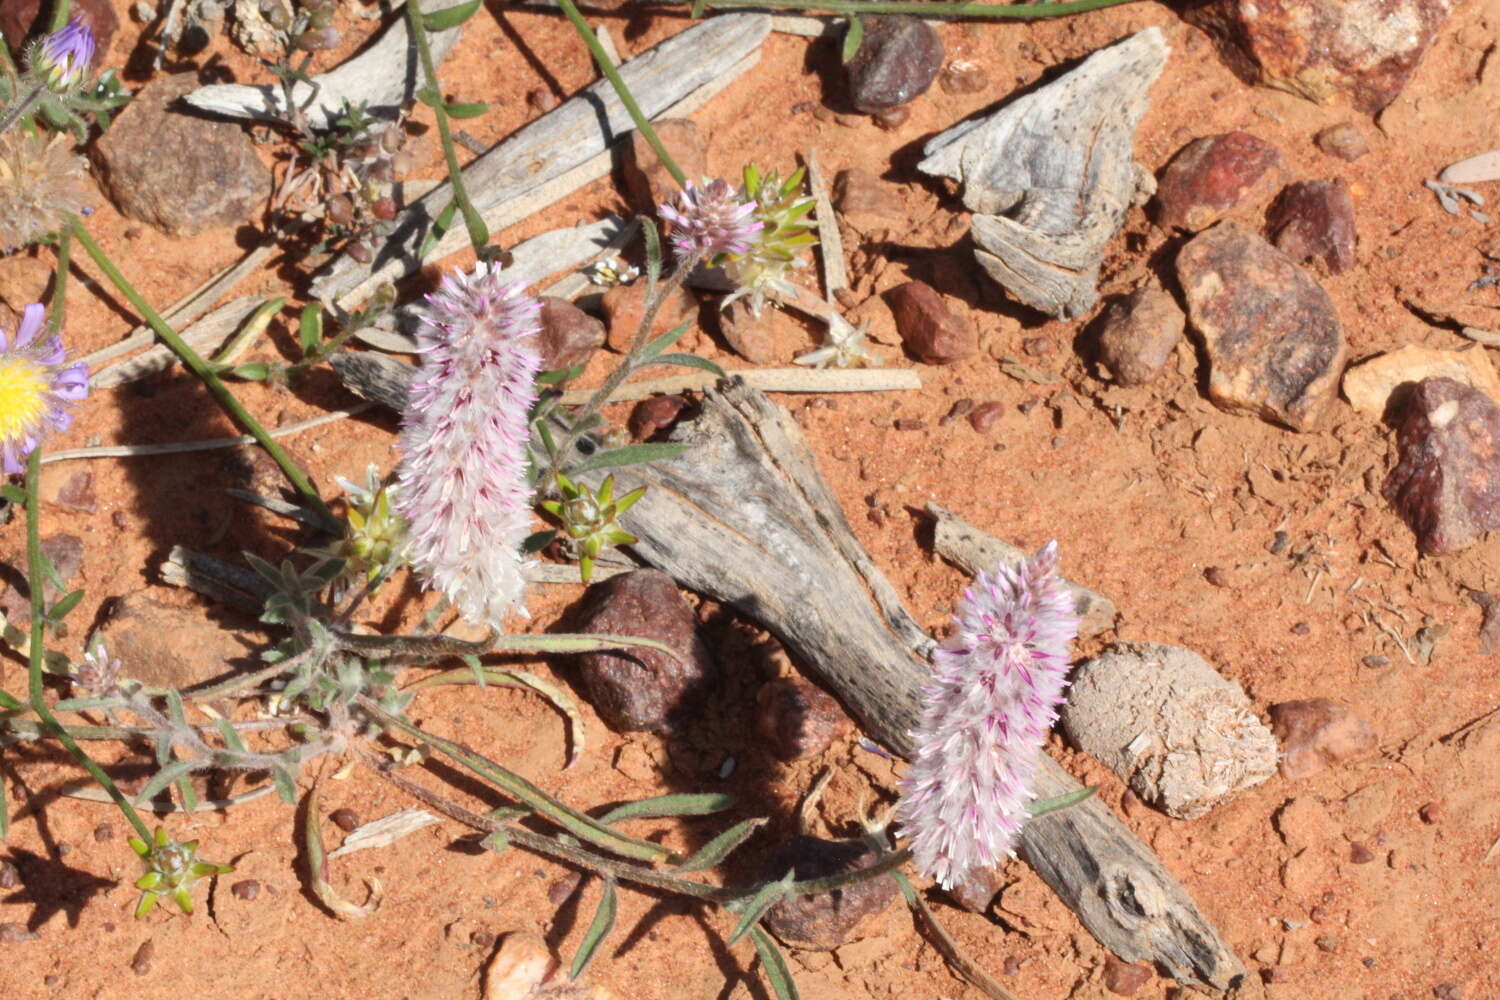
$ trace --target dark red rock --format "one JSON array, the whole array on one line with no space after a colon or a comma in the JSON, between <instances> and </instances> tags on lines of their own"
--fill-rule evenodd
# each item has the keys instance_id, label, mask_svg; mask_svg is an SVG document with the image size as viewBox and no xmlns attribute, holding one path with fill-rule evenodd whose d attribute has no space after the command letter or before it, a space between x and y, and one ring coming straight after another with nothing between
<instances>
[{"instance_id":1,"label":"dark red rock","mask_svg":"<svg viewBox=\"0 0 1500 1000\"><path fill-rule=\"evenodd\" d=\"M1215 404L1227 410L1252 413L1299 431L1313 427L1335 396L1348 350L1331 298L1304 270L1253 232L1227 222L1197 236L1176 255L1177 276L1187 302L1190 322L1202 337L1209 364L1208 393Z\"/></svg>"},{"instance_id":2,"label":"dark red rock","mask_svg":"<svg viewBox=\"0 0 1500 1000\"><path fill-rule=\"evenodd\" d=\"M1341 179L1332 181L1302 181L1286 186L1269 209L1267 228L1273 245L1304 266L1312 265L1326 273L1340 274L1354 268L1354 250L1357 238L1354 214L1354 204L1347 184Z\"/></svg>"},{"instance_id":3,"label":"dark red rock","mask_svg":"<svg viewBox=\"0 0 1500 1000\"><path fill-rule=\"evenodd\" d=\"M968 415L970 423L974 430L979 433L986 433L990 430L1004 417L1004 405L997 402L986 402L975 407Z\"/></svg>"},{"instance_id":4,"label":"dark red rock","mask_svg":"<svg viewBox=\"0 0 1500 1000\"><path fill-rule=\"evenodd\" d=\"M657 205L674 200L679 185L638 130L633 132L631 142L624 148L623 165L625 187L633 205L640 211L654 214ZM706 174L706 142L700 135L696 123L688 119L671 118L655 122L654 127L662 143L688 179L696 183Z\"/></svg>"},{"instance_id":5,"label":"dark red rock","mask_svg":"<svg viewBox=\"0 0 1500 1000\"><path fill-rule=\"evenodd\" d=\"M983 865L970 869L957 879L954 884L948 891L949 895L965 909L975 913L985 913L991 904L1004 886L997 868L989 865Z\"/></svg>"},{"instance_id":6,"label":"dark red rock","mask_svg":"<svg viewBox=\"0 0 1500 1000\"><path fill-rule=\"evenodd\" d=\"M643 441L653 436L658 431L672 426L687 403L681 396L671 395L669 396L653 396L639 401L632 410L627 425L632 438L636 441Z\"/></svg>"},{"instance_id":7,"label":"dark red rock","mask_svg":"<svg viewBox=\"0 0 1500 1000\"><path fill-rule=\"evenodd\" d=\"M845 67L848 77L851 101L857 110L870 113L905 104L927 91L941 69L944 52L942 43L934 29L918 18L905 15L861 16L864 27L864 36L858 51Z\"/></svg>"},{"instance_id":8,"label":"dark red rock","mask_svg":"<svg viewBox=\"0 0 1500 1000\"><path fill-rule=\"evenodd\" d=\"M1327 155L1352 163L1370 152L1369 144L1358 128L1352 122L1345 122L1325 128L1316 134L1314 141L1318 148Z\"/></svg>"},{"instance_id":9,"label":"dark red rock","mask_svg":"<svg viewBox=\"0 0 1500 1000\"><path fill-rule=\"evenodd\" d=\"M1181 149L1161 172L1153 207L1157 223L1164 228L1178 228L1198 233L1237 209L1254 211L1266 203L1280 184L1282 157L1275 147L1250 133L1232 132L1196 139Z\"/></svg>"},{"instance_id":10,"label":"dark red rock","mask_svg":"<svg viewBox=\"0 0 1500 1000\"><path fill-rule=\"evenodd\" d=\"M1392 404L1400 459L1385 481L1382 493L1416 534L1419 547L1424 554L1441 555L1459 551L1500 526L1500 410L1486 393L1449 378L1428 378L1407 390L1399 390Z\"/></svg>"},{"instance_id":11,"label":"dark red rock","mask_svg":"<svg viewBox=\"0 0 1500 1000\"><path fill-rule=\"evenodd\" d=\"M329 820L343 832L350 833L357 829L360 825L359 817L352 809L340 808L329 814Z\"/></svg>"},{"instance_id":12,"label":"dark red rock","mask_svg":"<svg viewBox=\"0 0 1500 1000\"><path fill-rule=\"evenodd\" d=\"M846 942L862 918L884 911L900 892L893 878L885 875L836 890L784 900L769 909L764 918L765 927L784 941L807 947L829 949ZM785 842L763 870L765 879L779 879L791 868L797 881L823 878L854 871L874 863L876 855L859 843L830 841L800 834Z\"/></svg>"},{"instance_id":13,"label":"dark red rock","mask_svg":"<svg viewBox=\"0 0 1500 1000\"><path fill-rule=\"evenodd\" d=\"M1355 864L1367 864L1374 860L1374 855L1368 846L1361 842L1353 842L1350 846L1350 861Z\"/></svg>"},{"instance_id":14,"label":"dark red rock","mask_svg":"<svg viewBox=\"0 0 1500 1000\"><path fill-rule=\"evenodd\" d=\"M1171 295L1158 288L1143 287L1110 306L1100 320L1098 343L1100 362L1117 384L1128 386L1142 385L1154 380L1165 368L1176 346L1182 339L1186 317Z\"/></svg>"},{"instance_id":15,"label":"dark red rock","mask_svg":"<svg viewBox=\"0 0 1500 1000\"><path fill-rule=\"evenodd\" d=\"M904 125L910 116L910 108L906 104L878 110L871 114L872 119L878 127L885 131L893 131Z\"/></svg>"},{"instance_id":16,"label":"dark red rock","mask_svg":"<svg viewBox=\"0 0 1500 1000\"><path fill-rule=\"evenodd\" d=\"M763 685L757 696L757 729L772 754L784 761L791 761L818 754L828 748L848 720L837 700L815 685L799 677L784 677L772 680Z\"/></svg>"},{"instance_id":17,"label":"dark red rock","mask_svg":"<svg viewBox=\"0 0 1500 1000\"><path fill-rule=\"evenodd\" d=\"M541 300L539 347L542 358L542 370L557 370L585 364L594 352L606 342L606 332L604 323L580 309L567 300L544 295Z\"/></svg>"},{"instance_id":18,"label":"dark red rock","mask_svg":"<svg viewBox=\"0 0 1500 1000\"><path fill-rule=\"evenodd\" d=\"M1124 996L1131 996L1154 977L1155 973L1150 966L1126 963L1111 953L1106 956L1103 978L1104 985L1110 992Z\"/></svg>"},{"instance_id":19,"label":"dark red rock","mask_svg":"<svg viewBox=\"0 0 1500 1000\"><path fill-rule=\"evenodd\" d=\"M149 224L173 236L190 236L211 228L242 224L258 214L271 193L272 178L242 127L176 110L180 97L199 86L195 73L183 73L155 80L141 89L92 148L103 191L123 214Z\"/></svg>"},{"instance_id":20,"label":"dark red rock","mask_svg":"<svg viewBox=\"0 0 1500 1000\"><path fill-rule=\"evenodd\" d=\"M39 0L5 0L0 5L0 33L10 44L10 51L18 61L23 58L26 41L46 35L54 6L51 2L44 4ZM70 15L83 18L94 34L97 48L92 71L97 72L108 63L109 48L119 25L118 17L108 0L74 0L70 5Z\"/></svg>"},{"instance_id":21,"label":"dark red rock","mask_svg":"<svg viewBox=\"0 0 1500 1000\"><path fill-rule=\"evenodd\" d=\"M929 285L919 280L912 280L891 290L886 296L895 320L897 330L910 354L917 359L929 364L948 364L973 355L978 349L977 336L969 324L949 310L941 295Z\"/></svg>"},{"instance_id":22,"label":"dark red rock","mask_svg":"<svg viewBox=\"0 0 1500 1000\"><path fill-rule=\"evenodd\" d=\"M1377 113L1399 94L1456 4L1456 0L1213 0L1194 9L1189 16L1215 36L1229 65L1245 79L1324 103L1346 99L1362 112Z\"/></svg>"},{"instance_id":23,"label":"dark red rock","mask_svg":"<svg viewBox=\"0 0 1500 1000\"><path fill-rule=\"evenodd\" d=\"M1339 764L1375 751L1377 744L1376 735L1367 722L1347 705L1328 699L1316 698L1279 703L1268 708L1273 731L1282 745L1283 755L1279 768L1284 777L1294 780L1308 776L1328 766Z\"/></svg>"},{"instance_id":24,"label":"dark red rock","mask_svg":"<svg viewBox=\"0 0 1500 1000\"><path fill-rule=\"evenodd\" d=\"M716 672L707 648L697 631L697 618L670 576L656 569L642 569L616 576L589 589L589 605L579 631L654 639L677 651L680 661L653 649L637 648L627 651L590 653L579 656L579 674L583 693L607 724L617 731L662 731L704 691Z\"/></svg>"},{"instance_id":25,"label":"dark red rock","mask_svg":"<svg viewBox=\"0 0 1500 1000\"><path fill-rule=\"evenodd\" d=\"M605 292L600 304L606 325L606 342L610 349L620 353L628 351L645 316L646 281L638 280L633 283L614 287ZM654 317L650 337L655 337L665 333L684 321L696 317L698 305L691 293L684 288L680 288L664 301Z\"/></svg>"}]
</instances>

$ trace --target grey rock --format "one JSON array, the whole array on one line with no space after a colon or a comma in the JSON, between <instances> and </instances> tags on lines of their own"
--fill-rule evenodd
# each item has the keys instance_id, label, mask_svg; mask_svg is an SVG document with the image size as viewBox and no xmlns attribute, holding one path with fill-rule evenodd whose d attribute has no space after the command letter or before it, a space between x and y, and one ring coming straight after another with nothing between
<instances>
[{"instance_id":1,"label":"grey rock","mask_svg":"<svg viewBox=\"0 0 1500 1000\"><path fill-rule=\"evenodd\" d=\"M1154 380L1165 367L1184 332L1186 317L1171 295L1160 289L1147 287L1138 289L1106 310L1100 322L1098 345L1100 362L1118 384L1126 386L1142 385Z\"/></svg>"}]
</instances>

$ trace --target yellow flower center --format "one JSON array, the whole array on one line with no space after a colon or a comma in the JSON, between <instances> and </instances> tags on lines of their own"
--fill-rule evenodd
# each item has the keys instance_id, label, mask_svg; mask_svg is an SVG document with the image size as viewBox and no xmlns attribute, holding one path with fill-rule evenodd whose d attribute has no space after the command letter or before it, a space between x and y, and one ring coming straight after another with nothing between
<instances>
[{"instance_id":1,"label":"yellow flower center","mask_svg":"<svg viewBox=\"0 0 1500 1000\"><path fill-rule=\"evenodd\" d=\"M45 411L49 382L45 368L25 358L0 358L0 441L16 437L36 424Z\"/></svg>"}]
</instances>

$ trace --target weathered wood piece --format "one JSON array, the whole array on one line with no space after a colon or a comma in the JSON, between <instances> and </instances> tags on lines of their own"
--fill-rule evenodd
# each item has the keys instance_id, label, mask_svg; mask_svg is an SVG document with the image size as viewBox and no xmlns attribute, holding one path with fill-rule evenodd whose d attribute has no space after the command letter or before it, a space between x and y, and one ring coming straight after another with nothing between
<instances>
[{"instance_id":1,"label":"weathered wood piece","mask_svg":"<svg viewBox=\"0 0 1500 1000\"><path fill-rule=\"evenodd\" d=\"M1028 553L969 524L947 509L935 503L928 503L926 510L934 519L934 551L972 576L981 571L992 572L1001 561L1014 568L1027 558ZM1074 611L1080 617L1079 638L1088 638L1113 628L1118 612L1112 601L1096 591L1065 579L1065 583L1075 600Z\"/></svg>"},{"instance_id":2,"label":"weathered wood piece","mask_svg":"<svg viewBox=\"0 0 1500 1000\"><path fill-rule=\"evenodd\" d=\"M463 169L464 182L476 209L494 232L609 171L609 149L632 129L631 120L608 81L600 81L507 138ZM707 19L621 65L620 72L647 118L687 113L684 105L697 106L753 65L771 22L765 14L737 14ZM420 267L419 249L453 194L446 182L407 207L396 219L394 231L369 266L344 256L313 283L313 295L342 309L353 309L383 283L398 279ZM434 259L456 252L468 243L464 227L457 221L427 254ZM545 187L548 203L532 196Z\"/></svg>"},{"instance_id":3,"label":"weathered wood piece","mask_svg":"<svg viewBox=\"0 0 1500 1000\"><path fill-rule=\"evenodd\" d=\"M245 296L221 305L179 333L182 339L201 354L213 354L266 300L261 296ZM177 362L177 355L164 344L156 344L136 356L107 366L91 377L90 384L93 389L110 388L165 369ZM154 332L147 332L146 343L155 338Z\"/></svg>"},{"instance_id":4,"label":"weathered wood piece","mask_svg":"<svg viewBox=\"0 0 1500 1000\"><path fill-rule=\"evenodd\" d=\"M1148 102L1148 91L1162 71L1169 51L1159 28L1151 27L1093 55L1061 78L1011 102L986 117L959 124L928 141L917 169L963 182L963 202L974 214L971 224L978 262L995 281L1026 305L1064 319L1084 314L1098 299L1096 284L1105 245L1119 229L1129 208L1154 190L1152 176L1132 161L1133 137Z\"/></svg>"},{"instance_id":5,"label":"weathered wood piece","mask_svg":"<svg viewBox=\"0 0 1500 1000\"><path fill-rule=\"evenodd\" d=\"M396 19L369 47L331 71L312 77L315 87L299 81L292 86L292 104L303 109L313 129L326 130L343 113L345 103L364 104L371 115L393 119L412 103L422 77L415 45L410 38L404 16ZM245 119L282 120L288 111L283 88L279 83L258 85L222 84L203 86L185 96L186 102L195 108L228 117ZM441 62L458 42L463 30L461 25L427 35L435 64ZM429 3L421 8L433 14L454 5Z\"/></svg>"},{"instance_id":6,"label":"weathered wood piece","mask_svg":"<svg viewBox=\"0 0 1500 1000\"><path fill-rule=\"evenodd\" d=\"M665 463L614 470L620 489L650 488L623 520L640 539L631 552L692 589L729 605L774 633L802 664L833 691L872 736L901 754L910 754L933 642L904 608L896 592L858 543L795 422L786 411L737 379L707 391L701 416L676 428L671 439L691 445L685 454ZM1178 979L1225 990L1242 979L1246 970L1160 861L1096 797L1029 822L1022 833L1021 855L1077 914L1093 935L1127 961L1156 962ZM1057 764L1044 756L1035 792L1045 799L1082 787ZM373 358L400 400L411 369L383 355L346 356L338 369L347 382L355 358Z\"/></svg>"}]
</instances>

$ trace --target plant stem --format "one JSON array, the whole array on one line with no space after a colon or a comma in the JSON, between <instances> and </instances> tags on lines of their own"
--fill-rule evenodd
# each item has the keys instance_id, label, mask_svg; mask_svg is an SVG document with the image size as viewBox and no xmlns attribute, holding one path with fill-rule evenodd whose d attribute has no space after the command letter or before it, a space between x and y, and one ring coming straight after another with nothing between
<instances>
[{"instance_id":1,"label":"plant stem","mask_svg":"<svg viewBox=\"0 0 1500 1000\"><path fill-rule=\"evenodd\" d=\"M649 121L640 108L611 59L580 13L573 0L557 0L559 6L581 36L604 75L613 87L637 128L645 138L661 162L680 186L688 179L663 144Z\"/></svg>"},{"instance_id":2,"label":"plant stem","mask_svg":"<svg viewBox=\"0 0 1500 1000\"><path fill-rule=\"evenodd\" d=\"M426 89L430 92L432 108L437 126L455 202L458 206L475 253L482 256L489 237L487 227L472 203L464 184L455 146L451 134L449 118L440 88L427 34L417 0L407 0L404 11L409 33L415 43L422 68Z\"/></svg>"},{"instance_id":3,"label":"plant stem","mask_svg":"<svg viewBox=\"0 0 1500 1000\"><path fill-rule=\"evenodd\" d=\"M67 750L106 791L142 839L149 841L151 834L140 816L114 782L82 748L68 731L60 725L45 700L42 676L42 662L44 646L45 612L44 589L46 577L40 539L40 503L38 489L41 449L38 445L28 458L25 480L27 523L28 584L31 604L31 637L28 663L29 699L31 706L43 723Z\"/></svg>"},{"instance_id":4,"label":"plant stem","mask_svg":"<svg viewBox=\"0 0 1500 1000\"><path fill-rule=\"evenodd\" d=\"M143 317L159 337L208 388L224 410L247 430L275 461L292 484L324 521L329 531L337 531L338 522L305 475L262 426L239 402L223 382L209 367L202 357L173 330L138 292L91 237L77 216L68 215L70 230L97 266Z\"/></svg>"},{"instance_id":5,"label":"plant stem","mask_svg":"<svg viewBox=\"0 0 1500 1000\"><path fill-rule=\"evenodd\" d=\"M54 5L48 32L58 32L68 25L71 4L71 0L58 0Z\"/></svg>"},{"instance_id":6,"label":"plant stem","mask_svg":"<svg viewBox=\"0 0 1500 1000\"><path fill-rule=\"evenodd\" d=\"M49 329L54 335L60 333L63 323L66 298L68 274L70 266L72 234L70 229L65 228L61 233L56 252L57 263L53 293L50 304Z\"/></svg>"},{"instance_id":7,"label":"plant stem","mask_svg":"<svg viewBox=\"0 0 1500 1000\"><path fill-rule=\"evenodd\" d=\"M836 14L903 14L934 18L971 18L1013 20L1031 20L1066 16L1134 2L1137 0L1071 0L1067 2L1024 4L954 3L865 0L732 0L704 0L704 7L716 9L783 9ZM664 0L675 6L688 0Z\"/></svg>"},{"instance_id":8,"label":"plant stem","mask_svg":"<svg viewBox=\"0 0 1500 1000\"><path fill-rule=\"evenodd\" d=\"M28 114L38 101L46 89L44 85L37 84L10 110L0 122L0 134L7 132L19 121Z\"/></svg>"}]
</instances>

